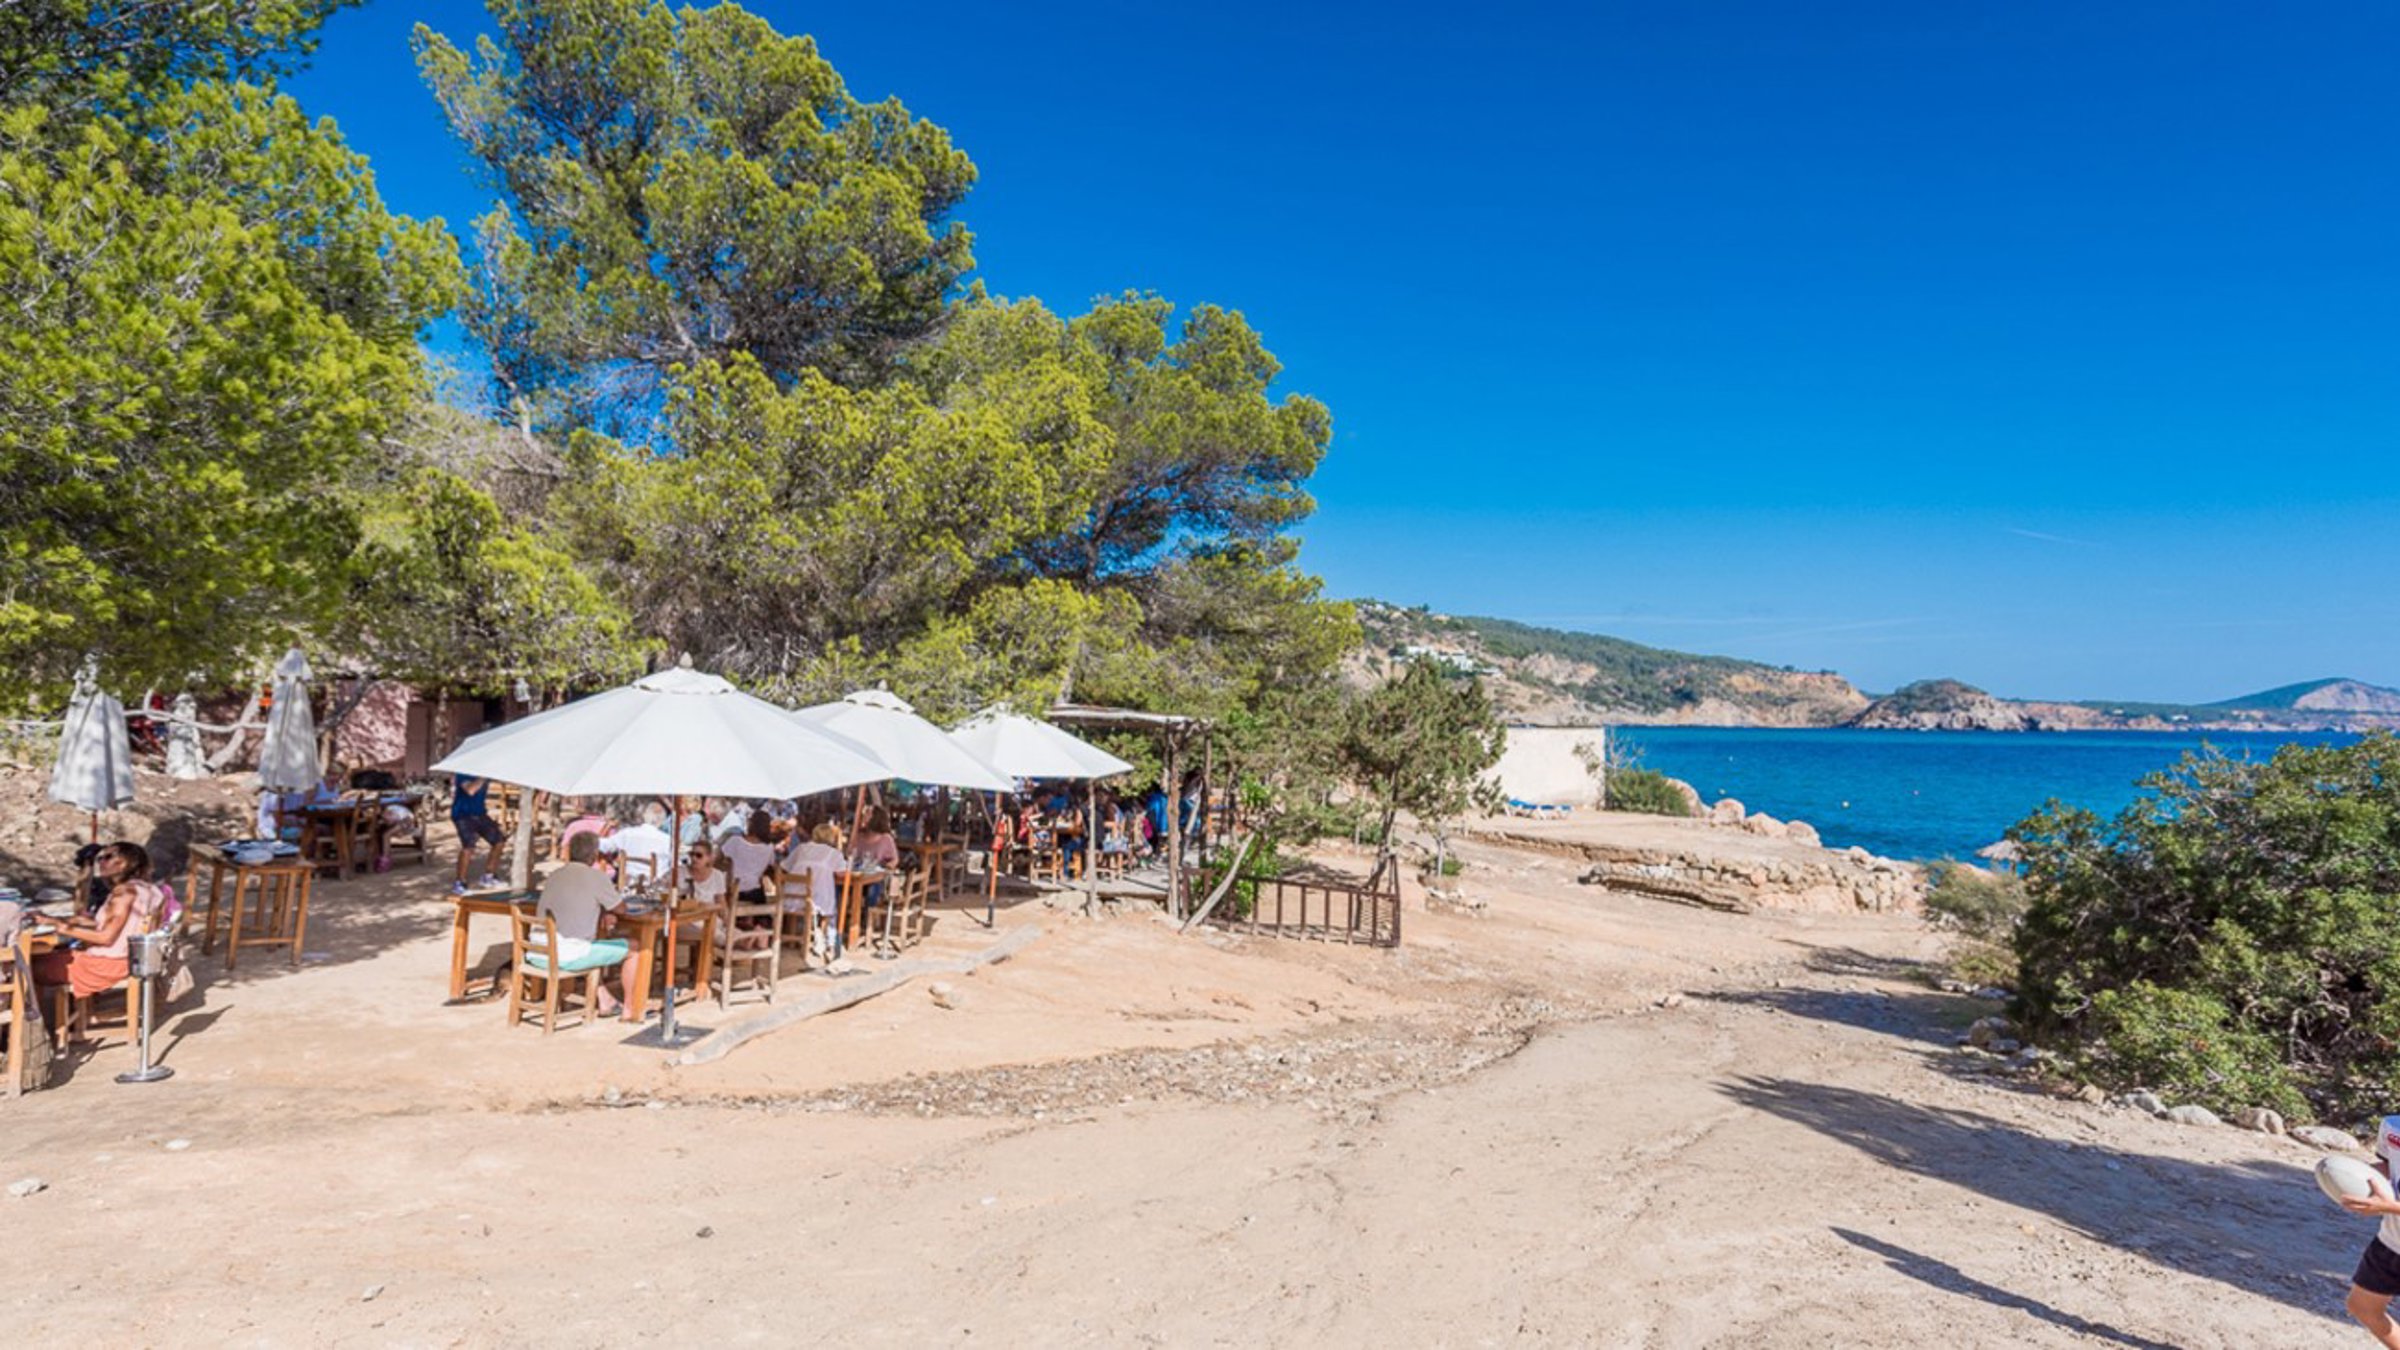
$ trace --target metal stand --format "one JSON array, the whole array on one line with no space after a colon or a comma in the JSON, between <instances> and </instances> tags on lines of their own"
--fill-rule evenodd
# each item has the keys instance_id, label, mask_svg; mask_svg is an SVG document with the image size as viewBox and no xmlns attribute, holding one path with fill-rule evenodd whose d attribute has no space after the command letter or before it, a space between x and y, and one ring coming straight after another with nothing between
<instances>
[{"instance_id":1,"label":"metal stand","mask_svg":"<svg viewBox=\"0 0 2400 1350\"><path fill-rule=\"evenodd\" d=\"M138 983L132 995L139 1003L138 1028L139 1068L115 1075L115 1081L124 1084L156 1082L172 1077L175 1071L170 1067L153 1063L151 1055L151 1035L153 1016L153 980L160 972L164 947L170 935L163 933L136 934L127 941L132 969Z\"/></svg>"}]
</instances>

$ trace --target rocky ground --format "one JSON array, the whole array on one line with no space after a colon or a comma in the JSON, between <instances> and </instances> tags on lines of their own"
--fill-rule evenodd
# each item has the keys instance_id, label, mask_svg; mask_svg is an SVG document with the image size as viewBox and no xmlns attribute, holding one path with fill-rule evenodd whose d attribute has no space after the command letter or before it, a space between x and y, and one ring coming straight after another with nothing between
<instances>
[{"instance_id":1,"label":"rocky ground","mask_svg":"<svg viewBox=\"0 0 2400 1350\"><path fill-rule=\"evenodd\" d=\"M446 1345L840 1340L878 1344L1564 1344L1610 1346L2345 1346L2364 1342L2338 1311L2346 1274L2369 1233L2316 1193L2306 1143L2057 1094L2015 1054L1956 1044L1994 1005L1931 983L1940 939L1905 912L1720 911L1577 884L1582 858L1470 842L1460 886L1479 903L1427 913L1411 887L1407 947L1395 952L1302 945L1017 904L1000 926L1042 930L1018 957L959 978L938 1001L918 985L760 1038L716 1063L676 1070L607 1023L544 1037L485 1004L443 1005L448 913L434 868L323 886L306 961L206 976L162 1031L171 1082L120 1088L121 1041L77 1059L58 1088L0 1106L0 1180L40 1182L0 1207L44 1259L0 1293L20 1344L85 1342L100 1327L141 1344ZM970 952L994 938L960 904L940 910L930 948ZM721 1025L758 1011L701 1007L691 1017Z\"/></svg>"}]
</instances>

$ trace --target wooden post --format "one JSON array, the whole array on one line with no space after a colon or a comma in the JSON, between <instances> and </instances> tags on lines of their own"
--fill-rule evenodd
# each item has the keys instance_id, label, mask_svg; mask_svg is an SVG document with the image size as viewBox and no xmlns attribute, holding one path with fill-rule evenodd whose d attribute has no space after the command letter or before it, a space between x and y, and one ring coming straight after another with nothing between
<instances>
[{"instance_id":1,"label":"wooden post","mask_svg":"<svg viewBox=\"0 0 2400 1350\"><path fill-rule=\"evenodd\" d=\"M532 857L537 796L531 788L519 786L520 802L515 825L509 876L511 889L521 891L530 889L533 861Z\"/></svg>"},{"instance_id":2,"label":"wooden post","mask_svg":"<svg viewBox=\"0 0 2400 1350\"><path fill-rule=\"evenodd\" d=\"M1170 917L1180 920L1183 914L1180 886L1182 854L1182 832L1180 818L1180 780L1178 768L1178 736L1171 728L1164 739L1165 819L1167 834L1167 859L1168 873L1166 886L1167 906Z\"/></svg>"},{"instance_id":3,"label":"wooden post","mask_svg":"<svg viewBox=\"0 0 2400 1350\"><path fill-rule=\"evenodd\" d=\"M1087 819L1081 855L1087 894L1085 914L1089 915L1096 911L1099 831L1096 801L1097 779L1087 779Z\"/></svg>"}]
</instances>

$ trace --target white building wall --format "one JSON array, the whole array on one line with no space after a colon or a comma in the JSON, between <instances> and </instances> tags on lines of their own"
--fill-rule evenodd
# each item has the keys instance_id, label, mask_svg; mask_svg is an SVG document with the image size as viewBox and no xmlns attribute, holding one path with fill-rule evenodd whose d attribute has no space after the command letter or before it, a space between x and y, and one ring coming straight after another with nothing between
<instances>
[{"instance_id":1,"label":"white building wall","mask_svg":"<svg viewBox=\"0 0 2400 1350\"><path fill-rule=\"evenodd\" d=\"M1600 795L1599 779L1591 772L1579 750L1604 759L1607 746L1607 728L1511 726L1506 729L1506 746L1491 774L1508 798L1532 803L1580 806L1597 805Z\"/></svg>"}]
</instances>

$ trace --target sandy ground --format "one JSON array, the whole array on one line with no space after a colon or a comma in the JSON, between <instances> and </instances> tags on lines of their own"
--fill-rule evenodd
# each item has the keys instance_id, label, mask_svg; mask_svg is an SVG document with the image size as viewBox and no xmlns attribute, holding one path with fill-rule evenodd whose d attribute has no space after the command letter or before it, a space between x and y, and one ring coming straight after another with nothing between
<instances>
[{"instance_id":1,"label":"sandy ground","mask_svg":"<svg viewBox=\"0 0 2400 1350\"><path fill-rule=\"evenodd\" d=\"M0 1211L55 1278L20 1272L0 1292L15 1343L491 1345L691 1341L939 1344L1814 1346L2301 1346L2366 1344L2338 1306L2365 1229L2316 1194L2304 1147L2229 1129L2184 1129L1965 1071L1950 1039L1986 1007L1926 987L1937 938L1897 916L1726 915L1576 887L1568 861L1469 846L1466 884L1491 904L1482 918L1409 910L1407 947L1389 953L1174 931L1151 918L1086 919L1026 902L1000 920L1043 930L1018 958L959 979L948 1011L915 986L757 1040L715 1064L674 1070L612 1023L543 1037L488 1003L444 1006L449 912L438 867L321 886L303 965L200 962L205 983L161 1035L175 1080L137 1088L109 1081L132 1057L115 1033L55 1090L0 1104L0 1181L36 1175L48 1188ZM994 936L952 910L927 948L966 953ZM757 1012L691 1011L712 1026Z\"/></svg>"}]
</instances>

